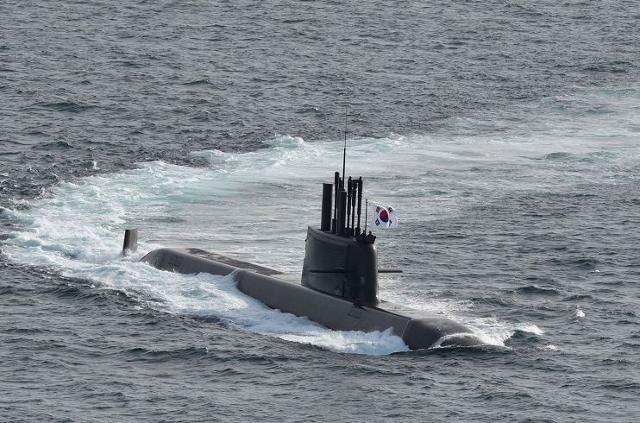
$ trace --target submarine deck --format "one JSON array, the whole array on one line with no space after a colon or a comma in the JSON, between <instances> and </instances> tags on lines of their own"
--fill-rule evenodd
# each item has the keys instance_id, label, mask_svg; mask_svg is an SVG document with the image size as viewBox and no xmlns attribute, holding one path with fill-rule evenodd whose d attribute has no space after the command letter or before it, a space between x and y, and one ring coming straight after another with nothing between
<instances>
[{"instance_id":1,"label":"submarine deck","mask_svg":"<svg viewBox=\"0 0 640 423\"><path fill-rule=\"evenodd\" d=\"M287 273L263 266L233 258L217 253L197 248L176 248L174 249L182 252L209 260L219 262L236 268L248 270L256 273L277 278L286 282L301 286L301 273ZM384 300L380 300L378 306L369 308L377 309L400 316L404 316L417 319L422 318L433 318L434 314L414 309L395 303Z\"/></svg>"},{"instance_id":2,"label":"submarine deck","mask_svg":"<svg viewBox=\"0 0 640 423\"><path fill-rule=\"evenodd\" d=\"M465 345L479 344L467 327L444 316L412 309L391 302L381 301L375 306L359 305L348 300L306 287L301 284L300 274L286 273L203 250L191 248L161 248L150 252L140 260L159 269L186 274L208 273L215 275L227 275L237 271L236 280L238 290L260 301L269 307L299 316L303 316L330 329L339 330L382 331L390 329L397 335L412 349L422 349L454 339Z\"/></svg>"},{"instance_id":3,"label":"submarine deck","mask_svg":"<svg viewBox=\"0 0 640 423\"><path fill-rule=\"evenodd\" d=\"M260 274L271 276L284 274L284 273L273 269L236 259L216 253L196 248L186 248L184 249L178 249L190 254L206 259L223 263L233 267L250 270Z\"/></svg>"}]
</instances>

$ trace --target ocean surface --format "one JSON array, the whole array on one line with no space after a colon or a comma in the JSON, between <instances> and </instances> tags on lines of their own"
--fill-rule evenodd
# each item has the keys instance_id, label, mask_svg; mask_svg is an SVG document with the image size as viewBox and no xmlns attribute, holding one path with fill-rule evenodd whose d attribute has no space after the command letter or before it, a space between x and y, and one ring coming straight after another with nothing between
<instances>
[{"instance_id":1,"label":"ocean surface","mask_svg":"<svg viewBox=\"0 0 640 423\"><path fill-rule=\"evenodd\" d=\"M0 2L0 422L252 422L404 421L635 422L640 421L640 10L637 1L430 1L426 2L248 1L8 1ZM341 166L344 117L348 107L347 174L364 177L366 198L395 206L402 220L399 230L377 233L380 267L405 269L403 274L381 275L380 297L466 323L487 345L412 351L390 331L367 333L328 330L308 320L272 310L238 292L231 277L172 274L136 261L156 246L194 246L289 272L300 272L307 225L319 225L321 187ZM135 256L119 257L124 228L139 227L141 245Z\"/></svg>"}]
</instances>

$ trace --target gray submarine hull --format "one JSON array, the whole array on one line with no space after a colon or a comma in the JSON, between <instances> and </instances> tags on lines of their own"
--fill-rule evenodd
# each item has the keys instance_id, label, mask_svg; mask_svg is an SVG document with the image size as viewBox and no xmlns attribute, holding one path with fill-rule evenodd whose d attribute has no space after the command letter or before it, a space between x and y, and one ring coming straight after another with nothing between
<instances>
[{"instance_id":1,"label":"gray submarine hull","mask_svg":"<svg viewBox=\"0 0 640 423\"><path fill-rule=\"evenodd\" d=\"M215 275L228 275L233 273L239 290L245 294L260 301L269 307L284 312L307 318L330 329L350 331L384 331L391 328L392 333L402 338L411 350L425 349L436 346L461 346L476 345L481 343L467 327L449 319L412 310L390 302L380 302L375 306L360 304L286 280L286 275L271 269L231 259L227 257L197 249L184 249L162 248L150 252L140 260L159 269L186 274L207 273Z\"/></svg>"}]
</instances>

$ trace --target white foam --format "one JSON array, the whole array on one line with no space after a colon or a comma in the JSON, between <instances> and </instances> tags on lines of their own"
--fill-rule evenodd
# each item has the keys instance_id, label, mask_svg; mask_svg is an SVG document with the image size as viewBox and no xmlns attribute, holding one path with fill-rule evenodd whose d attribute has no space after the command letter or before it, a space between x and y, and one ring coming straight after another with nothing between
<instances>
[{"instance_id":1,"label":"white foam","mask_svg":"<svg viewBox=\"0 0 640 423\"><path fill-rule=\"evenodd\" d=\"M544 331L534 324L517 324L516 326L515 324L515 329L520 331L523 332L530 333L535 335L540 336L544 334Z\"/></svg>"},{"instance_id":2,"label":"white foam","mask_svg":"<svg viewBox=\"0 0 640 423\"><path fill-rule=\"evenodd\" d=\"M488 318L479 318L467 317L461 320L472 330L474 334L480 338L483 343L496 346L505 346L505 342L514 334L515 328L512 323L498 320L494 317Z\"/></svg>"},{"instance_id":3,"label":"white foam","mask_svg":"<svg viewBox=\"0 0 640 423\"><path fill-rule=\"evenodd\" d=\"M430 348L436 349L437 348L446 348L454 346L463 346L469 343L469 345L476 345L480 343L487 344L481 337L475 334L471 333L456 333L452 334L446 335L438 339Z\"/></svg>"},{"instance_id":4,"label":"white foam","mask_svg":"<svg viewBox=\"0 0 640 423\"><path fill-rule=\"evenodd\" d=\"M393 335L390 328L384 331L363 332L357 331L344 332L342 331L333 331L306 329L304 333L281 335L280 337L284 339L296 342L310 344L326 348L335 351L345 353L352 353L374 355L385 355L396 352L401 352L409 350L406 344L398 337Z\"/></svg>"}]
</instances>

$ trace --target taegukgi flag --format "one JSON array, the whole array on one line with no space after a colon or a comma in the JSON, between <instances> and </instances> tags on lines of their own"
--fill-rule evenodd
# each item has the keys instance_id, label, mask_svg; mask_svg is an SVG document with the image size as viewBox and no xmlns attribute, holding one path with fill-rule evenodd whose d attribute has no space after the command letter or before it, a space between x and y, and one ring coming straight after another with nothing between
<instances>
[{"instance_id":1,"label":"taegukgi flag","mask_svg":"<svg viewBox=\"0 0 640 423\"><path fill-rule=\"evenodd\" d=\"M397 214L394 208L390 206L386 207L376 203L372 203L373 207L373 214L370 223L373 228L387 229L390 228L397 228L399 225L399 219Z\"/></svg>"}]
</instances>

